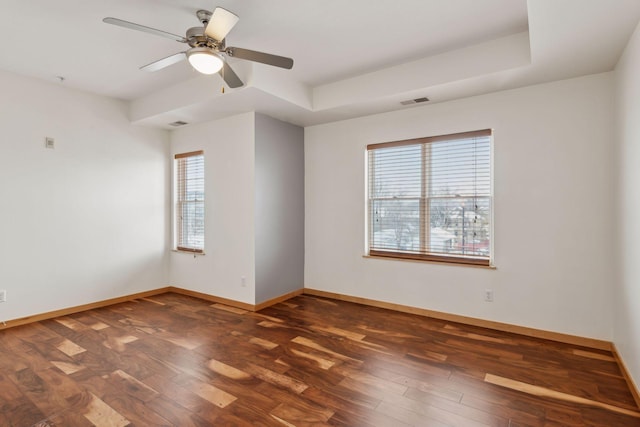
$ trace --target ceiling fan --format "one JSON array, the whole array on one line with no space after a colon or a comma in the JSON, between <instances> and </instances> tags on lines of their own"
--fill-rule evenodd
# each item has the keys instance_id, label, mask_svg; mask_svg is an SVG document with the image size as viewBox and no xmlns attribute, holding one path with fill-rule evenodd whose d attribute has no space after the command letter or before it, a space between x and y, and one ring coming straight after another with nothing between
<instances>
[{"instance_id":1,"label":"ceiling fan","mask_svg":"<svg viewBox=\"0 0 640 427\"><path fill-rule=\"evenodd\" d=\"M151 72L159 70L183 60L187 59L194 69L204 74L210 74L219 73L227 85L232 88L237 88L244 84L226 61L225 56L247 60L287 69L291 69L293 65L293 59L267 53L236 47L226 47L225 40L227 35L239 20L238 16L227 10L217 6L213 13L205 10L198 10L196 14L203 26L189 28L184 37L153 28L111 17L104 18L103 22L168 38L189 45L191 49L168 56L139 68Z\"/></svg>"}]
</instances>

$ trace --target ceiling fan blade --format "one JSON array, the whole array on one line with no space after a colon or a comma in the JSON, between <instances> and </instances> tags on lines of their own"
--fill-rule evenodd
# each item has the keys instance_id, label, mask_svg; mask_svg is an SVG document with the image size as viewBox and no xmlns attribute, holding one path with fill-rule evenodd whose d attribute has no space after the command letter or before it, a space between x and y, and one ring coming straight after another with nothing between
<instances>
[{"instance_id":1,"label":"ceiling fan blade","mask_svg":"<svg viewBox=\"0 0 640 427\"><path fill-rule=\"evenodd\" d=\"M227 63L225 62L222 69L218 72L228 86L231 88L235 88L240 87L244 84L242 81Z\"/></svg>"},{"instance_id":2,"label":"ceiling fan blade","mask_svg":"<svg viewBox=\"0 0 640 427\"><path fill-rule=\"evenodd\" d=\"M186 59L186 52L180 52L169 56L153 62L142 67L140 67L140 70L151 72L157 71L164 68Z\"/></svg>"},{"instance_id":3,"label":"ceiling fan blade","mask_svg":"<svg viewBox=\"0 0 640 427\"><path fill-rule=\"evenodd\" d=\"M257 51L234 47L228 47L225 51L229 56L261 63L287 69L291 69L293 66L293 59Z\"/></svg>"},{"instance_id":4,"label":"ceiling fan blade","mask_svg":"<svg viewBox=\"0 0 640 427\"><path fill-rule=\"evenodd\" d=\"M238 16L227 10L220 7L216 7L205 30L205 34L217 41L222 41L239 20Z\"/></svg>"},{"instance_id":5,"label":"ceiling fan blade","mask_svg":"<svg viewBox=\"0 0 640 427\"><path fill-rule=\"evenodd\" d=\"M126 21L116 18L108 17L103 19L103 22L119 26L126 28L144 32L168 38L176 41L185 43L187 41L184 37L160 30Z\"/></svg>"}]
</instances>

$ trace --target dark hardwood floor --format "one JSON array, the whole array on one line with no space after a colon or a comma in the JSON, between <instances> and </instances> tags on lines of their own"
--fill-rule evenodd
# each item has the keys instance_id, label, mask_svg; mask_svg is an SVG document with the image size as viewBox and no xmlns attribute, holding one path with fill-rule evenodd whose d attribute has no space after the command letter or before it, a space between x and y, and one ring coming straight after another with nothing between
<instances>
[{"instance_id":1,"label":"dark hardwood floor","mask_svg":"<svg viewBox=\"0 0 640 427\"><path fill-rule=\"evenodd\" d=\"M303 426L328 425L351 426L640 426L640 413L611 353L348 303L302 295L254 314L175 293L166 294L0 331L0 426L245 426Z\"/></svg>"}]
</instances>

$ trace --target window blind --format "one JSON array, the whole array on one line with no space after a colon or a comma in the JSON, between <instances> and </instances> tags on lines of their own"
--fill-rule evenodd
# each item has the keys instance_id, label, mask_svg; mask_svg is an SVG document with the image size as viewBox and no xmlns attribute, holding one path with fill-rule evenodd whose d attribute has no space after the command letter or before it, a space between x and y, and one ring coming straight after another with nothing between
<instances>
[{"instance_id":1,"label":"window blind","mask_svg":"<svg viewBox=\"0 0 640 427\"><path fill-rule=\"evenodd\" d=\"M205 209L204 204L205 200L204 181L204 151L197 151L188 153L176 154L174 162L176 189L175 217L176 221L176 249L197 253L203 253L204 249Z\"/></svg>"},{"instance_id":2,"label":"window blind","mask_svg":"<svg viewBox=\"0 0 640 427\"><path fill-rule=\"evenodd\" d=\"M368 241L369 255L486 265L490 265L492 215L491 162L491 130L481 130L471 132L368 145Z\"/></svg>"}]
</instances>

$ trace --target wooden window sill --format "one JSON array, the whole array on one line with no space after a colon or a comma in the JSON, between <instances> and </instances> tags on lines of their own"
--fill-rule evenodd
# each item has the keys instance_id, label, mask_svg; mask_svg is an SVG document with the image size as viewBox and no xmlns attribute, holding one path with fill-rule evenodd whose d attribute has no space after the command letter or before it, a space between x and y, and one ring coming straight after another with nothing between
<instances>
[{"instance_id":1,"label":"wooden window sill","mask_svg":"<svg viewBox=\"0 0 640 427\"><path fill-rule=\"evenodd\" d=\"M485 269L496 270L496 266L492 265L484 265L450 261L442 261L421 259L417 259L398 257L389 256L367 255L363 255L363 258L393 261L398 261L420 263L434 264L443 265L463 267L468 267Z\"/></svg>"},{"instance_id":2,"label":"wooden window sill","mask_svg":"<svg viewBox=\"0 0 640 427\"><path fill-rule=\"evenodd\" d=\"M203 256L206 254L203 252L198 252L175 249L173 249L170 251L177 253L188 254L196 256Z\"/></svg>"}]
</instances>

